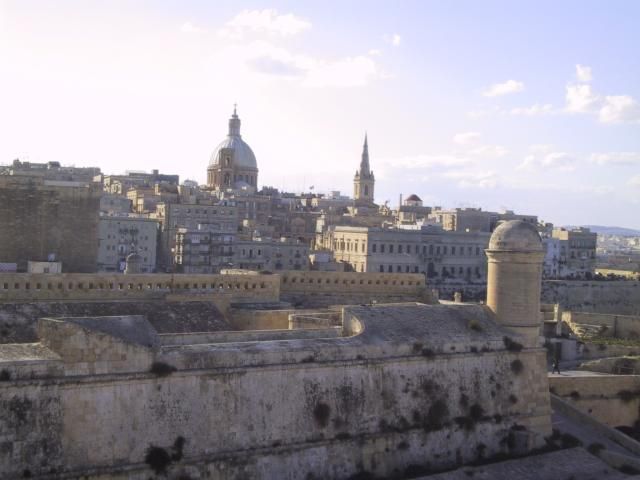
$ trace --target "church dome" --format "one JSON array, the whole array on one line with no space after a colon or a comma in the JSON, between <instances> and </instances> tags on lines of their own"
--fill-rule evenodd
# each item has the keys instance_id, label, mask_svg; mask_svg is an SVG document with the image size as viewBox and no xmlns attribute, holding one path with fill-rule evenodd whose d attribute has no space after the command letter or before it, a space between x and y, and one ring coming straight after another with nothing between
<instances>
[{"instance_id":1,"label":"church dome","mask_svg":"<svg viewBox=\"0 0 640 480\"><path fill-rule=\"evenodd\" d=\"M233 150L233 161L235 167L257 169L257 163L255 155L249 145L241 138L240 131L241 122L234 106L234 111L232 116L229 121L229 131L228 135L216 148L210 157L209 166L217 165L220 159L220 151L223 149L229 149Z\"/></svg>"},{"instance_id":2,"label":"church dome","mask_svg":"<svg viewBox=\"0 0 640 480\"><path fill-rule=\"evenodd\" d=\"M489 242L488 250L532 252L543 251L543 245L539 234L536 228L532 224L519 220L514 220L501 223L494 231Z\"/></svg>"}]
</instances>

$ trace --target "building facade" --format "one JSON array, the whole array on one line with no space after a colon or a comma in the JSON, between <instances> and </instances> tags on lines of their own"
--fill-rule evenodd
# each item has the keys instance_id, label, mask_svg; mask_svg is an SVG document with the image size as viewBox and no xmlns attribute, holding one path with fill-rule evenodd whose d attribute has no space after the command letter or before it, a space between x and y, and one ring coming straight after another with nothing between
<instances>
[{"instance_id":1,"label":"building facade","mask_svg":"<svg viewBox=\"0 0 640 480\"><path fill-rule=\"evenodd\" d=\"M233 200L217 200L212 197L208 199L203 199L198 203L158 203L154 217L161 223L160 256L160 263L164 269L172 269L174 265L176 241L178 229L185 228L190 231L197 231L200 225L200 230L213 230L222 233L236 233L238 222L237 206Z\"/></svg>"},{"instance_id":2,"label":"building facade","mask_svg":"<svg viewBox=\"0 0 640 480\"><path fill-rule=\"evenodd\" d=\"M0 263L16 263L18 271L26 271L28 261L61 261L65 272L78 272L89 273L97 271L97 231L101 190L96 184L90 183L46 179L42 176L1 175L0 182Z\"/></svg>"},{"instance_id":3,"label":"building facade","mask_svg":"<svg viewBox=\"0 0 640 480\"><path fill-rule=\"evenodd\" d=\"M597 234L591 231L587 228L567 229L563 228L553 228L552 237L560 240L559 276L563 278L570 277L578 277L582 278L589 277L595 273L596 259Z\"/></svg>"},{"instance_id":4,"label":"building facade","mask_svg":"<svg viewBox=\"0 0 640 480\"><path fill-rule=\"evenodd\" d=\"M310 270L309 253L309 246L304 243L297 240L283 239L274 239L260 238L262 239L238 240L234 247L233 263L235 268L240 269L260 271L265 270L271 271L292 270Z\"/></svg>"},{"instance_id":5,"label":"building facade","mask_svg":"<svg viewBox=\"0 0 640 480\"><path fill-rule=\"evenodd\" d=\"M319 238L319 247L332 251L336 261L343 262L348 265L350 270L360 272L421 273L432 279L463 279L467 281L484 281L486 277L486 258L484 254L490 234L482 232L447 232L437 228L408 229L404 228L379 228L332 226Z\"/></svg>"},{"instance_id":6,"label":"building facade","mask_svg":"<svg viewBox=\"0 0 640 480\"><path fill-rule=\"evenodd\" d=\"M214 224L200 224L198 229L178 228L176 236L175 259L176 270L182 273L218 273L223 269L233 267L233 248L236 236L232 228L225 229Z\"/></svg>"},{"instance_id":7,"label":"building facade","mask_svg":"<svg viewBox=\"0 0 640 480\"><path fill-rule=\"evenodd\" d=\"M104 215L100 217L98 228L98 272L124 272L127 256L136 252L140 258L140 273L150 273L156 271L156 257L159 229L158 221L150 218L134 216L112 216Z\"/></svg>"}]
</instances>

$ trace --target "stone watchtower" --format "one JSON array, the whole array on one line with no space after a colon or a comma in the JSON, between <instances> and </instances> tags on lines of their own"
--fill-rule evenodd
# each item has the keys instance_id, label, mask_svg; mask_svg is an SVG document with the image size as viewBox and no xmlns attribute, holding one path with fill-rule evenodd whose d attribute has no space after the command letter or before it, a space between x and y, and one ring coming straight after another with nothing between
<instances>
[{"instance_id":1,"label":"stone watchtower","mask_svg":"<svg viewBox=\"0 0 640 480\"><path fill-rule=\"evenodd\" d=\"M374 192L375 178L373 173L370 169L369 161L368 144L367 136L365 133L365 137L360 167L360 169L356 171L354 178L354 199L356 205L373 205L374 201Z\"/></svg>"},{"instance_id":2,"label":"stone watchtower","mask_svg":"<svg viewBox=\"0 0 640 480\"><path fill-rule=\"evenodd\" d=\"M517 220L505 222L496 228L492 235L486 252L488 259L487 305L495 314L498 322L522 337L527 348L535 347L539 345L540 325L540 303L542 266L544 251L541 239L535 227L527 222Z\"/></svg>"}]
</instances>

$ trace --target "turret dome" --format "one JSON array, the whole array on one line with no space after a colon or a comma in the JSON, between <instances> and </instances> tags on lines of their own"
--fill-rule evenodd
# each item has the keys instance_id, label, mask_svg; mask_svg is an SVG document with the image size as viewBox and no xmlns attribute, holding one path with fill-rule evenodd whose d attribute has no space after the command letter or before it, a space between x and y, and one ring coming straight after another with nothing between
<instances>
[{"instance_id":1,"label":"turret dome","mask_svg":"<svg viewBox=\"0 0 640 480\"><path fill-rule=\"evenodd\" d=\"M502 223L495 229L490 239L488 250L497 251L539 252L544 250L539 233L532 224L519 220L514 220Z\"/></svg>"}]
</instances>

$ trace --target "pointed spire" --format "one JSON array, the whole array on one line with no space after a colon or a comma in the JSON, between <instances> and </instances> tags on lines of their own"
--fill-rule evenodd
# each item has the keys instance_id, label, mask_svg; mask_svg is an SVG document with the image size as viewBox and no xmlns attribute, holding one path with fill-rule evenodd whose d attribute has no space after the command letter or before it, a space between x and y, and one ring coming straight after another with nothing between
<instances>
[{"instance_id":1,"label":"pointed spire","mask_svg":"<svg viewBox=\"0 0 640 480\"><path fill-rule=\"evenodd\" d=\"M369 157L368 148L368 136L365 131L365 136L362 155L362 159L360 165L360 176L366 176L370 175Z\"/></svg>"},{"instance_id":2,"label":"pointed spire","mask_svg":"<svg viewBox=\"0 0 640 480\"><path fill-rule=\"evenodd\" d=\"M229 136L233 136L240 137L240 130L241 122L237 114L237 105L238 104L234 103L234 108L233 113L229 121Z\"/></svg>"}]
</instances>

